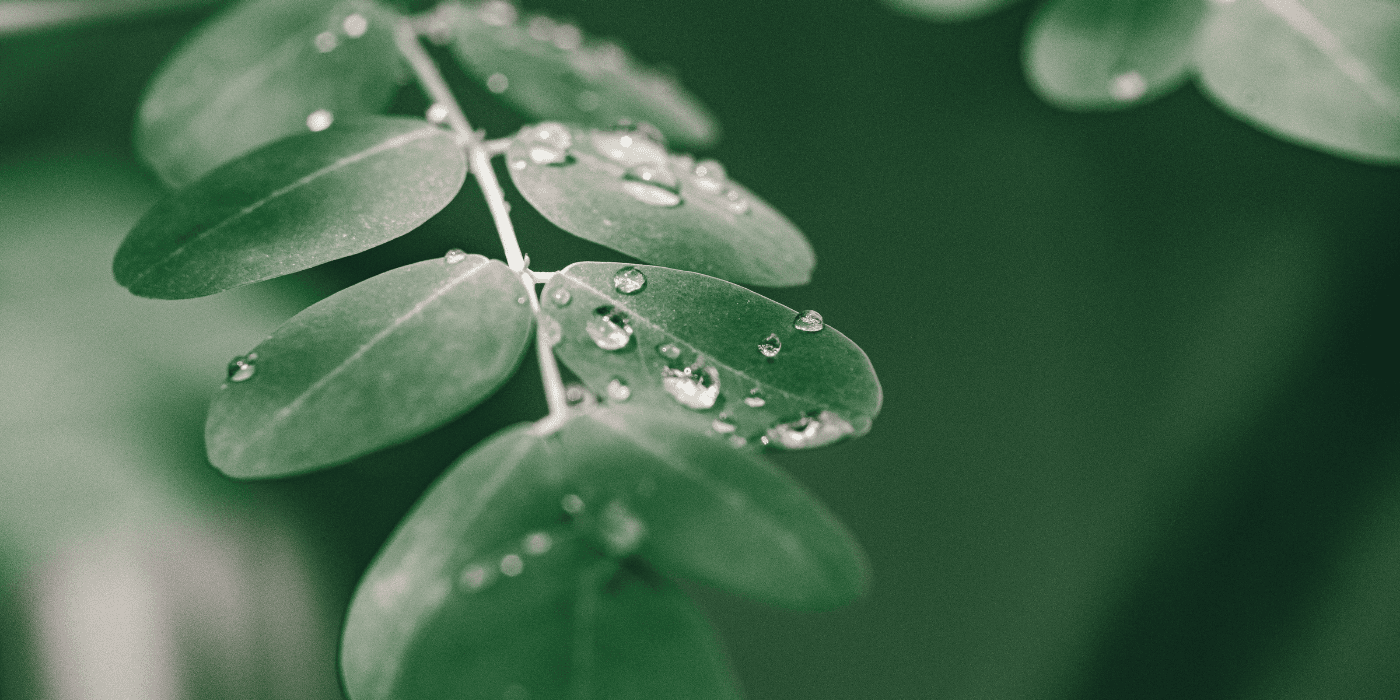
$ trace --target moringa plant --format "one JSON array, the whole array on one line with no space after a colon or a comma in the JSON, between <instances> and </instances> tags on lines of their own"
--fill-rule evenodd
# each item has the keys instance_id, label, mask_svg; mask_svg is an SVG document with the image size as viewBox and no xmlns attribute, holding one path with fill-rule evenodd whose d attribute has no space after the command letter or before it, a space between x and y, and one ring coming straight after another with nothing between
<instances>
[{"instance_id":1,"label":"moringa plant","mask_svg":"<svg viewBox=\"0 0 1400 700\"><path fill-rule=\"evenodd\" d=\"M740 694L711 628L671 579L692 579L778 605L823 609L857 598L868 585L867 565L851 535L801 487L763 457L764 449L810 449L866 434L881 405L881 389L866 354L814 311L796 311L738 285L791 286L808 283L816 258L799 229L714 162L668 150L713 144L718 130L709 114L668 75L639 65L619 46L585 37L577 27L494 0L472 6L450 2L414 16L367 0L246 0L213 19L177 50L147 89L135 134L139 153L174 190L141 218L116 253L114 277L137 295L167 299L196 297L287 274L367 250L414 230L456 198L470 172L495 224L504 261L457 249L362 281L303 310L230 366L210 406L206 432L209 460L232 478L275 478L326 468L421 435L472 409L499 389L520 365L532 338L549 413L537 421L506 428L459 457L403 520L359 584L345 622L340 667L351 700L462 698L733 698ZM558 228L650 264L580 261L556 271L535 271L512 223L498 167L527 203ZM536 122L497 139L473 129L438 62L445 59ZM380 115L409 77L427 94L426 118ZM559 361L580 380L566 385Z\"/></svg>"}]
</instances>

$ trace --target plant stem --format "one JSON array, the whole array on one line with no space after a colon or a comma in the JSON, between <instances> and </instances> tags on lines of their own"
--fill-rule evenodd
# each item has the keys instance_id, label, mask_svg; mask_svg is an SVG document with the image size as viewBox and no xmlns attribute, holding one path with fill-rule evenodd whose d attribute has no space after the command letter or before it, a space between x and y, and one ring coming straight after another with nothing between
<instances>
[{"instance_id":1,"label":"plant stem","mask_svg":"<svg viewBox=\"0 0 1400 700\"><path fill-rule=\"evenodd\" d=\"M519 275L536 318L536 345L551 425L559 422L569 412L561 375L552 347L539 331L540 322L543 317L535 285L538 280L528 268L528 259L524 256L518 243L505 198L490 161L491 155L481 137L472 130L469 122L434 61L419 42L418 33L411 20L404 19L395 28L395 38L398 49L410 65L420 85L434 102L446 109L446 121L467 153L469 168L485 198L505 253L507 265Z\"/></svg>"}]
</instances>

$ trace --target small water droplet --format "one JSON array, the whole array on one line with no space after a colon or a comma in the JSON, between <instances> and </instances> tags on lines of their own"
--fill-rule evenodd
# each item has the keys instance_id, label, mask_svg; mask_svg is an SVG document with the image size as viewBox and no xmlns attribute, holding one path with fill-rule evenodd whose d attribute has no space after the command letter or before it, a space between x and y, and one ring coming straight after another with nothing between
<instances>
[{"instance_id":1,"label":"small water droplet","mask_svg":"<svg viewBox=\"0 0 1400 700\"><path fill-rule=\"evenodd\" d=\"M734 423L717 418L710 424L713 431L720 434L729 434L734 433L737 427Z\"/></svg>"},{"instance_id":2,"label":"small water droplet","mask_svg":"<svg viewBox=\"0 0 1400 700\"><path fill-rule=\"evenodd\" d=\"M595 130L591 132L591 139L595 150L604 156L627 167L648 163L662 165L666 165L668 161L668 153L664 147L652 139L650 135L644 131L628 128L623 130L601 131Z\"/></svg>"},{"instance_id":3,"label":"small water droplet","mask_svg":"<svg viewBox=\"0 0 1400 700\"><path fill-rule=\"evenodd\" d=\"M587 322L585 330L599 348L609 351L616 351L625 348L629 343L634 331L630 325L626 315L618 311L612 306L604 306L596 309L592 318Z\"/></svg>"},{"instance_id":4,"label":"small water droplet","mask_svg":"<svg viewBox=\"0 0 1400 700\"><path fill-rule=\"evenodd\" d=\"M691 366L679 370L669 367L662 367L662 386L678 403L695 410L705 410L715 406L720 392L720 380L717 368L703 364L703 356L699 356Z\"/></svg>"},{"instance_id":5,"label":"small water droplet","mask_svg":"<svg viewBox=\"0 0 1400 700\"><path fill-rule=\"evenodd\" d=\"M550 40L557 48L567 51L572 51L578 49L582 43L582 33L579 28L571 24L559 24L553 30Z\"/></svg>"},{"instance_id":6,"label":"small water droplet","mask_svg":"<svg viewBox=\"0 0 1400 700\"><path fill-rule=\"evenodd\" d=\"M748 439L740 435L734 434L729 437L730 444L736 448L740 448L745 447L748 443Z\"/></svg>"},{"instance_id":7,"label":"small water droplet","mask_svg":"<svg viewBox=\"0 0 1400 700\"><path fill-rule=\"evenodd\" d=\"M230 362L227 368L227 377L230 382L242 382L248 380L255 374L256 367L253 361L257 358L256 353L250 353L249 355L236 357Z\"/></svg>"},{"instance_id":8,"label":"small water droplet","mask_svg":"<svg viewBox=\"0 0 1400 700\"><path fill-rule=\"evenodd\" d=\"M582 385L578 384L571 384L565 387L565 400L571 406L592 406L596 401L596 397Z\"/></svg>"},{"instance_id":9,"label":"small water droplet","mask_svg":"<svg viewBox=\"0 0 1400 700\"><path fill-rule=\"evenodd\" d=\"M320 132L330 127L334 119L332 114L329 110L323 109L318 109L309 114L306 121L308 129L313 132Z\"/></svg>"},{"instance_id":10,"label":"small water droplet","mask_svg":"<svg viewBox=\"0 0 1400 700\"><path fill-rule=\"evenodd\" d=\"M760 408L766 405L766 401L760 394L760 388L756 387L751 389L748 396L743 399L743 402L748 406L754 408Z\"/></svg>"},{"instance_id":11,"label":"small water droplet","mask_svg":"<svg viewBox=\"0 0 1400 700\"><path fill-rule=\"evenodd\" d=\"M816 332L821 331L824 327L824 322L821 314L813 310L807 310L800 313L794 321L794 328L801 331L808 332Z\"/></svg>"},{"instance_id":12,"label":"small water droplet","mask_svg":"<svg viewBox=\"0 0 1400 700\"><path fill-rule=\"evenodd\" d=\"M444 105L435 103L427 109L425 115L428 121L438 124L445 122L449 113L448 108Z\"/></svg>"},{"instance_id":13,"label":"small water droplet","mask_svg":"<svg viewBox=\"0 0 1400 700\"><path fill-rule=\"evenodd\" d=\"M678 346L672 343L665 343L657 347L657 353L670 360L678 359L682 351Z\"/></svg>"},{"instance_id":14,"label":"small water droplet","mask_svg":"<svg viewBox=\"0 0 1400 700\"><path fill-rule=\"evenodd\" d=\"M461 586L470 590L478 590L485 586L490 577L490 573L483 565L475 564L468 567L462 571L459 577L459 582Z\"/></svg>"},{"instance_id":15,"label":"small water droplet","mask_svg":"<svg viewBox=\"0 0 1400 700\"><path fill-rule=\"evenodd\" d=\"M739 215L748 214L751 210L751 206L748 199L741 194L737 190L731 189L725 193L723 200L724 206L733 213Z\"/></svg>"},{"instance_id":16,"label":"small water droplet","mask_svg":"<svg viewBox=\"0 0 1400 700\"><path fill-rule=\"evenodd\" d=\"M499 568L502 574L509 577L517 576L523 572L523 560L519 555L511 553L504 556L499 563Z\"/></svg>"},{"instance_id":17,"label":"small water droplet","mask_svg":"<svg viewBox=\"0 0 1400 700\"><path fill-rule=\"evenodd\" d=\"M774 426L766 432L767 444L775 444L787 449L802 449L820 447L833 443L855 432L853 426L839 415L829 410L823 410L816 416L805 416L795 421Z\"/></svg>"},{"instance_id":18,"label":"small water droplet","mask_svg":"<svg viewBox=\"0 0 1400 700\"><path fill-rule=\"evenodd\" d=\"M780 352L782 345L781 338L775 333L771 333L759 343L758 348L759 352L765 357L771 359L776 357Z\"/></svg>"},{"instance_id":19,"label":"small water droplet","mask_svg":"<svg viewBox=\"0 0 1400 700\"><path fill-rule=\"evenodd\" d=\"M524 550L529 554L537 556L546 553L552 548L553 542L552 538L548 533L542 532L535 532L528 535L523 542Z\"/></svg>"},{"instance_id":20,"label":"small water droplet","mask_svg":"<svg viewBox=\"0 0 1400 700\"><path fill-rule=\"evenodd\" d=\"M646 183L629 180L623 183L622 189L635 199L645 204L662 207L675 207L682 203L682 199L680 195L662 187Z\"/></svg>"},{"instance_id":21,"label":"small water droplet","mask_svg":"<svg viewBox=\"0 0 1400 700\"><path fill-rule=\"evenodd\" d=\"M582 512L585 507L584 501L577 494L567 494L561 500L561 506L565 512L574 515Z\"/></svg>"},{"instance_id":22,"label":"small water droplet","mask_svg":"<svg viewBox=\"0 0 1400 700\"><path fill-rule=\"evenodd\" d=\"M534 39L538 41L549 41L553 34L556 24L551 18L541 15L535 15L528 20L527 27L528 34Z\"/></svg>"},{"instance_id":23,"label":"small water droplet","mask_svg":"<svg viewBox=\"0 0 1400 700\"><path fill-rule=\"evenodd\" d=\"M562 328L559 322L552 317L541 314L539 321L539 333L546 344L551 347L557 345L562 339Z\"/></svg>"},{"instance_id":24,"label":"small water droplet","mask_svg":"<svg viewBox=\"0 0 1400 700\"><path fill-rule=\"evenodd\" d=\"M695 183L698 189L711 194L720 194L727 187L727 175L722 165L713 159L706 159L695 164L692 171L696 178Z\"/></svg>"},{"instance_id":25,"label":"small water droplet","mask_svg":"<svg viewBox=\"0 0 1400 700\"><path fill-rule=\"evenodd\" d=\"M357 13L347 16L342 23L342 28L349 38L358 38L362 36L367 32L368 26L368 20L362 15Z\"/></svg>"},{"instance_id":26,"label":"small water droplet","mask_svg":"<svg viewBox=\"0 0 1400 700\"><path fill-rule=\"evenodd\" d=\"M1148 86L1143 76L1138 71L1129 71L1113 77L1110 82L1109 87L1110 94L1116 101L1132 101L1140 98L1146 93Z\"/></svg>"},{"instance_id":27,"label":"small water droplet","mask_svg":"<svg viewBox=\"0 0 1400 700\"><path fill-rule=\"evenodd\" d=\"M465 260L468 256L466 252L460 249L453 248L449 250L444 256L444 262L449 265L459 263Z\"/></svg>"},{"instance_id":28,"label":"small water droplet","mask_svg":"<svg viewBox=\"0 0 1400 700\"><path fill-rule=\"evenodd\" d=\"M564 150L542 145L537 145L530 148L528 152L531 161L540 165L558 165L567 163L568 159L568 155Z\"/></svg>"},{"instance_id":29,"label":"small water droplet","mask_svg":"<svg viewBox=\"0 0 1400 700\"><path fill-rule=\"evenodd\" d=\"M527 297L523 296L519 296L516 300L516 304L522 305L526 304L528 301Z\"/></svg>"},{"instance_id":30,"label":"small water droplet","mask_svg":"<svg viewBox=\"0 0 1400 700\"><path fill-rule=\"evenodd\" d=\"M656 164L640 164L627 169L624 174L625 179L661 186L673 192L679 192L679 182L674 172L667 166Z\"/></svg>"},{"instance_id":31,"label":"small water droplet","mask_svg":"<svg viewBox=\"0 0 1400 700\"><path fill-rule=\"evenodd\" d=\"M645 524L620 501L611 501L604 510L600 524L605 545L612 556L619 557L631 554L639 547L646 533Z\"/></svg>"},{"instance_id":32,"label":"small water droplet","mask_svg":"<svg viewBox=\"0 0 1400 700\"><path fill-rule=\"evenodd\" d=\"M528 163L524 160L516 160L511 163L512 170L522 170L528 167Z\"/></svg>"},{"instance_id":33,"label":"small water droplet","mask_svg":"<svg viewBox=\"0 0 1400 700\"><path fill-rule=\"evenodd\" d=\"M576 104L581 111L588 112L593 112L597 110L601 107L602 101L601 97L597 92L585 90L579 93L576 99Z\"/></svg>"},{"instance_id":34,"label":"small water droplet","mask_svg":"<svg viewBox=\"0 0 1400 700\"><path fill-rule=\"evenodd\" d=\"M615 273L612 281L615 290L624 294L635 294L641 291L645 286L647 281L643 273L634 266L626 266Z\"/></svg>"},{"instance_id":35,"label":"small water droplet","mask_svg":"<svg viewBox=\"0 0 1400 700\"><path fill-rule=\"evenodd\" d=\"M558 307L563 307L568 305L571 300L571 292L566 288L561 287L553 291L550 296L551 301Z\"/></svg>"},{"instance_id":36,"label":"small water droplet","mask_svg":"<svg viewBox=\"0 0 1400 700\"><path fill-rule=\"evenodd\" d=\"M327 31L316 35L313 42L319 53L327 53L335 49L338 44L338 40L336 36L333 32Z\"/></svg>"},{"instance_id":37,"label":"small water droplet","mask_svg":"<svg viewBox=\"0 0 1400 700\"><path fill-rule=\"evenodd\" d=\"M509 89L509 78L502 73L497 72L490 75L487 79L486 83L488 90L495 94L501 94Z\"/></svg>"},{"instance_id":38,"label":"small water droplet","mask_svg":"<svg viewBox=\"0 0 1400 700\"><path fill-rule=\"evenodd\" d=\"M619 378L613 378L606 387L607 394L610 401L619 403L627 401L631 395L631 389L624 381Z\"/></svg>"},{"instance_id":39,"label":"small water droplet","mask_svg":"<svg viewBox=\"0 0 1400 700\"><path fill-rule=\"evenodd\" d=\"M492 26L504 26L512 24L516 21L518 14L516 9L512 3L501 0L491 0L481 5L478 12L482 22Z\"/></svg>"},{"instance_id":40,"label":"small water droplet","mask_svg":"<svg viewBox=\"0 0 1400 700\"><path fill-rule=\"evenodd\" d=\"M529 141L546 145L561 150L566 150L572 146L572 136L568 127L558 122L544 122L537 125L526 134Z\"/></svg>"}]
</instances>

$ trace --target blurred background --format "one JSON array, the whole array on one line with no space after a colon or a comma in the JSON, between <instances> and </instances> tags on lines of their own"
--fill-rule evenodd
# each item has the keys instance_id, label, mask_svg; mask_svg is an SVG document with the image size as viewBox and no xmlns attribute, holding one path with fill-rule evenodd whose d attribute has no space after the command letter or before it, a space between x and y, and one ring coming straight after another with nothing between
<instances>
[{"instance_id":1,"label":"blurred background","mask_svg":"<svg viewBox=\"0 0 1400 700\"><path fill-rule=\"evenodd\" d=\"M1039 102L1024 82L1019 46L1032 6L1024 4L970 23L936 24L898 16L872 0L714 0L705 3L555 0L523 3L624 42L643 60L668 65L718 115L726 136L711 155L805 230L820 256L812 286L763 292L794 308L813 308L868 352L887 392L884 409L867 438L812 452L772 455L846 522L867 549L877 578L868 598L829 614L774 610L693 586L722 636L751 699L1400 698L1400 169L1360 164L1277 140L1219 111L1189 85L1154 103L1115 114L1069 114ZM456 247L499 257L487 215L470 190L424 228L380 250L294 276L199 300L168 302L134 298L111 279L112 252L162 188L134 158L130 138L140 91L165 54L218 3L179 4L163 12L0 35L0 697L57 699L339 698L335 653L340 621L358 575L419 493L459 452L500 427L545 413L532 360L497 398L426 438L324 473L265 483L230 482L206 463L202 441L205 406L227 363L303 307L365 276ZM575 260L624 258L557 232L519 206L523 245L543 270ZM495 137L522 122L466 93L467 111ZM423 98L406 90L397 107L416 112Z\"/></svg>"}]
</instances>

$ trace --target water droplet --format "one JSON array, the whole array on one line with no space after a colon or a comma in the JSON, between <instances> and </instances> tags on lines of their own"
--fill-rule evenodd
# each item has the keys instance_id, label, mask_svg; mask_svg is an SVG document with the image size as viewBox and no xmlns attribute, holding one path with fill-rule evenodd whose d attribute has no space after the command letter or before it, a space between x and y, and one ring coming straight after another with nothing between
<instances>
[{"instance_id":1,"label":"water droplet","mask_svg":"<svg viewBox=\"0 0 1400 700\"><path fill-rule=\"evenodd\" d=\"M479 15L483 22L492 26L504 26L512 24L516 21L518 14L514 5L503 0L491 0L480 6Z\"/></svg>"},{"instance_id":2,"label":"water droplet","mask_svg":"<svg viewBox=\"0 0 1400 700\"><path fill-rule=\"evenodd\" d=\"M529 152L530 161L540 165L558 165L567 163L568 159L568 155L564 150L542 145L530 147Z\"/></svg>"},{"instance_id":3,"label":"water droplet","mask_svg":"<svg viewBox=\"0 0 1400 700\"><path fill-rule=\"evenodd\" d=\"M618 311L612 306L604 306L596 309L592 318L587 322L585 330L599 348L609 351L616 351L625 348L629 343L634 331L630 325L626 315Z\"/></svg>"},{"instance_id":4,"label":"water droplet","mask_svg":"<svg viewBox=\"0 0 1400 700\"><path fill-rule=\"evenodd\" d=\"M342 28L349 38L358 38L362 36L367 32L368 26L368 20L362 15L357 13L347 16L342 23Z\"/></svg>"},{"instance_id":5,"label":"water droplet","mask_svg":"<svg viewBox=\"0 0 1400 700\"><path fill-rule=\"evenodd\" d=\"M775 333L771 333L759 343L758 348L759 352L765 357L771 359L776 357L780 352L782 345L781 338Z\"/></svg>"},{"instance_id":6,"label":"water droplet","mask_svg":"<svg viewBox=\"0 0 1400 700\"><path fill-rule=\"evenodd\" d=\"M504 556L499 563L499 568L501 573L509 577L517 576L523 572L523 559L518 555L513 553Z\"/></svg>"},{"instance_id":7,"label":"water droplet","mask_svg":"<svg viewBox=\"0 0 1400 700\"><path fill-rule=\"evenodd\" d=\"M596 151L608 158L629 167L646 163L661 165L666 165L668 161L668 154L665 148L649 136L647 132L629 128L624 130L602 131L595 130L591 132L591 140Z\"/></svg>"},{"instance_id":8,"label":"water droplet","mask_svg":"<svg viewBox=\"0 0 1400 700\"><path fill-rule=\"evenodd\" d=\"M478 564L474 564L463 570L459 577L459 582L462 587L472 590L478 590L485 586L490 577L490 572L483 566Z\"/></svg>"},{"instance_id":9,"label":"water droplet","mask_svg":"<svg viewBox=\"0 0 1400 700\"><path fill-rule=\"evenodd\" d=\"M571 294L569 290L561 287L553 291L550 296L551 301L558 307L563 307L568 305L571 300Z\"/></svg>"},{"instance_id":10,"label":"water droplet","mask_svg":"<svg viewBox=\"0 0 1400 700\"><path fill-rule=\"evenodd\" d=\"M657 347L657 353L670 360L678 359L682 351L678 346L672 343L665 343Z\"/></svg>"},{"instance_id":11,"label":"water droplet","mask_svg":"<svg viewBox=\"0 0 1400 700\"><path fill-rule=\"evenodd\" d=\"M1129 71L1113 77L1110 82L1109 89L1110 94L1116 101L1130 101L1138 99L1146 93L1148 86L1143 76L1136 71Z\"/></svg>"},{"instance_id":12,"label":"water droplet","mask_svg":"<svg viewBox=\"0 0 1400 700\"><path fill-rule=\"evenodd\" d=\"M706 159L695 164L692 171L696 178L695 183L700 190L713 194L719 194L724 191L727 184L727 175L721 164L714 160Z\"/></svg>"},{"instance_id":13,"label":"water droplet","mask_svg":"<svg viewBox=\"0 0 1400 700\"><path fill-rule=\"evenodd\" d=\"M643 273L635 267L627 266L619 270L614 276L612 281L615 290L624 294L635 294L641 291L645 286L647 281Z\"/></svg>"},{"instance_id":14,"label":"water droplet","mask_svg":"<svg viewBox=\"0 0 1400 700\"><path fill-rule=\"evenodd\" d=\"M526 304L528 301L527 297L523 296L519 296L516 300L516 304L522 305Z\"/></svg>"},{"instance_id":15,"label":"water droplet","mask_svg":"<svg viewBox=\"0 0 1400 700\"><path fill-rule=\"evenodd\" d=\"M338 44L338 40L336 36L333 32L327 31L316 35L313 42L317 50L321 53L327 53L335 49Z\"/></svg>"},{"instance_id":16,"label":"water droplet","mask_svg":"<svg viewBox=\"0 0 1400 700\"><path fill-rule=\"evenodd\" d=\"M824 327L824 322L821 314L813 310L807 310L800 313L794 321L794 328L801 331L808 332L816 332L821 331Z\"/></svg>"},{"instance_id":17,"label":"water droplet","mask_svg":"<svg viewBox=\"0 0 1400 700\"><path fill-rule=\"evenodd\" d=\"M597 110L601 107L602 101L601 96L597 93L593 91L581 91L576 98L576 104L581 111L588 112L592 112Z\"/></svg>"},{"instance_id":18,"label":"water droplet","mask_svg":"<svg viewBox=\"0 0 1400 700\"><path fill-rule=\"evenodd\" d=\"M522 170L528 167L528 163L524 160L516 160L511 163L512 169L517 170Z\"/></svg>"},{"instance_id":19,"label":"water droplet","mask_svg":"<svg viewBox=\"0 0 1400 700\"><path fill-rule=\"evenodd\" d=\"M720 380L717 368L703 364L703 356L699 356L691 366L679 370L669 367L662 367L662 386L676 401L689 408L696 410L705 410L715 406L720 392Z\"/></svg>"},{"instance_id":20,"label":"water droplet","mask_svg":"<svg viewBox=\"0 0 1400 700\"><path fill-rule=\"evenodd\" d=\"M635 199L645 204L662 207L673 207L681 204L682 199L680 195L662 187L637 181L625 181L622 187L624 191Z\"/></svg>"},{"instance_id":21,"label":"water droplet","mask_svg":"<svg viewBox=\"0 0 1400 700\"><path fill-rule=\"evenodd\" d=\"M584 501L577 494L567 494L561 500L561 506L566 513L575 514L582 512L585 507Z\"/></svg>"},{"instance_id":22,"label":"water droplet","mask_svg":"<svg viewBox=\"0 0 1400 700\"><path fill-rule=\"evenodd\" d=\"M534 39L538 41L549 41L553 34L556 24L551 18L541 15L537 15L532 17L528 20L527 27L527 33Z\"/></svg>"},{"instance_id":23,"label":"water droplet","mask_svg":"<svg viewBox=\"0 0 1400 700\"><path fill-rule=\"evenodd\" d=\"M569 149L572 145L572 136L568 127L558 122L544 122L525 132L524 137L530 142L544 145L561 150Z\"/></svg>"},{"instance_id":24,"label":"water droplet","mask_svg":"<svg viewBox=\"0 0 1400 700\"><path fill-rule=\"evenodd\" d=\"M490 75L487 79L486 84L489 91L496 94L504 93L509 87L509 78L502 73L497 72Z\"/></svg>"},{"instance_id":25,"label":"water droplet","mask_svg":"<svg viewBox=\"0 0 1400 700\"><path fill-rule=\"evenodd\" d=\"M631 395L631 389L624 381L619 378L614 378L609 383L606 388L607 393L609 400L618 403L627 401Z\"/></svg>"},{"instance_id":26,"label":"water droplet","mask_svg":"<svg viewBox=\"0 0 1400 700\"><path fill-rule=\"evenodd\" d=\"M454 248L449 250L444 256L444 262L449 265L459 263L466 259L468 255L464 250Z\"/></svg>"},{"instance_id":27,"label":"water droplet","mask_svg":"<svg viewBox=\"0 0 1400 700\"><path fill-rule=\"evenodd\" d=\"M656 164L641 164L627 169L623 177L629 180L643 182L663 187L673 192L679 192L679 182L674 172L667 166Z\"/></svg>"},{"instance_id":28,"label":"water droplet","mask_svg":"<svg viewBox=\"0 0 1400 700\"><path fill-rule=\"evenodd\" d=\"M552 317L545 315L541 315L539 321L539 331L541 337L548 346L552 347L558 344L562 339L562 328L559 322Z\"/></svg>"},{"instance_id":29,"label":"water droplet","mask_svg":"<svg viewBox=\"0 0 1400 700\"><path fill-rule=\"evenodd\" d=\"M329 110L323 109L318 109L309 114L306 121L308 129L313 132L320 132L330 127L334 119L332 114Z\"/></svg>"},{"instance_id":30,"label":"water droplet","mask_svg":"<svg viewBox=\"0 0 1400 700\"><path fill-rule=\"evenodd\" d=\"M796 421L780 424L769 429L764 436L769 439L765 444L775 444L787 449L802 449L819 447L833 443L855 432L853 426L847 421L832 411L823 410L816 416L805 416Z\"/></svg>"},{"instance_id":31,"label":"water droplet","mask_svg":"<svg viewBox=\"0 0 1400 700\"><path fill-rule=\"evenodd\" d=\"M729 439L730 444L736 448L740 448L745 447L748 443L748 439L740 435L735 434L730 436Z\"/></svg>"},{"instance_id":32,"label":"water droplet","mask_svg":"<svg viewBox=\"0 0 1400 700\"><path fill-rule=\"evenodd\" d=\"M747 214L751 211L750 201L736 190L730 189L724 194L723 203L726 208L733 213L740 215Z\"/></svg>"},{"instance_id":33,"label":"water droplet","mask_svg":"<svg viewBox=\"0 0 1400 700\"><path fill-rule=\"evenodd\" d=\"M580 407L586 410L596 405L597 401L596 397L582 385L578 384L571 384L565 387L565 399L567 404L573 407Z\"/></svg>"},{"instance_id":34,"label":"water droplet","mask_svg":"<svg viewBox=\"0 0 1400 700\"><path fill-rule=\"evenodd\" d=\"M230 382L242 382L251 378L254 374L256 370L254 361L257 357L255 353L250 353L249 355L236 357L228 363L227 372L227 377Z\"/></svg>"},{"instance_id":35,"label":"water droplet","mask_svg":"<svg viewBox=\"0 0 1400 700\"><path fill-rule=\"evenodd\" d=\"M754 408L760 408L766 405L766 401L760 394L760 389L757 387L751 389L748 396L743 399L743 402L748 406Z\"/></svg>"},{"instance_id":36,"label":"water droplet","mask_svg":"<svg viewBox=\"0 0 1400 700\"><path fill-rule=\"evenodd\" d=\"M552 538L548 533L542 532L536 532L528 535L524 540L523 546L525 551L529 554L537 556L546 553L552 548L553 542Z\"/></svg>"},{"instance_id":37,"label":"water droplet","mask_svg":"<svg viewBox=\"0 0 1400 700\"><path fill-rule=\"evenodd\" d=\"M578 49L582 43L582 33L579 28L571 24L559 24L553 30L550 40L557 48L567 51L572 51Z\"/></svg>"},{"instance_id":38,"label":"water droplet","mask_svg":"<svg viewBox=\"0 0 1400 700\"><path fill-rule=\"evenodd\" d=\"M713 431L720 434L729 434L734 433L737 427L734 423L717 418L710 424Z\"/></svg>"},{"instance_id":39,"label":"water droplet","mask_svg":"<svg viewBox=\"0 0 1400 700\"><path fill-rule=\"evenodd\" d=\"M445 122L448 116L448 108L444 105L435 103L428 108L425 115L428 121L438 124Z\"/></svg>"},{"instance_id":40,"label":"water droplet","mask_svg":"<svg viewBox=\"0 0 1400 700\"><path fill-rule=\"evenodd\" d=\"M600 525L604 542L610 554L616 557L625 556L635 551L641 543L646 533L646 527L639 518L635 515L620 501L611 501L602 514Z\"/></svg>"}]
</instances>

